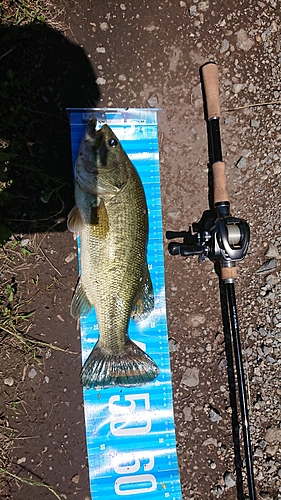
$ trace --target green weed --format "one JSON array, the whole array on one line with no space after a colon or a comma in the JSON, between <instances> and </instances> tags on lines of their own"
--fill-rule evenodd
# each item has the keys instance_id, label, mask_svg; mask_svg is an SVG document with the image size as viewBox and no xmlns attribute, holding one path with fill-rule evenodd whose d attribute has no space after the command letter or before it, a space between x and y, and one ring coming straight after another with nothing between
<instances>
[{"instance_id":1,"label":"green weed","mask_svg":"<svg viewBox=\"0 0 281 500\"><path fill-rule=\"evenodd\" d=\"M31 486L43 487L47 489L59 500L61 500L60 496L52 487L45 483L41 481L36 481L21 477L8 471L8 470L1 467L0 468L0 473L7 475L15 479L20 482L27 484Z\"/></svg>"},{"instance_id":2,"label":"green weed","mask_svg":"<svg viewBox=\"0 0 281 500\"><path fill-rule=\"evenodd\" d=\"M4 1L2 7L2 16L3 21L7 23L11 23L11 22L15 25L20 25L25 23L36 22L36 21L45 22L46 20L46 6L44 6L44 2L42 0L28 1L21 0L17 0L11 3L13 4Z\"/></svg>"}]
</instances>

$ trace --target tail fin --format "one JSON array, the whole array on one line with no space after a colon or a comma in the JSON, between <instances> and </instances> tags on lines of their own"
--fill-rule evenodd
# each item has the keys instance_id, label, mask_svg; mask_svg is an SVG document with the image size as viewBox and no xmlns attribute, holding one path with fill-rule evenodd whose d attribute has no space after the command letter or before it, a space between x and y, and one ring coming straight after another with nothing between
<instances>
[{"instance_id":1,"label":"tail fin","mask_svg":"<svg viewBox=\"0 0 281 500\"><path fill-rule=\"evenodd\" d=\"M88 388L95 387L126 386L128 387L141 385L150 382L156 378L160 372L157 366L151 358L138 347L135 343L128 339L128 343L122 352L117 354L113 354L109 353L100 347L98 342L95 346L86 361L82 369L81 378L83 386Z\"/></svg>"}]
</instances>

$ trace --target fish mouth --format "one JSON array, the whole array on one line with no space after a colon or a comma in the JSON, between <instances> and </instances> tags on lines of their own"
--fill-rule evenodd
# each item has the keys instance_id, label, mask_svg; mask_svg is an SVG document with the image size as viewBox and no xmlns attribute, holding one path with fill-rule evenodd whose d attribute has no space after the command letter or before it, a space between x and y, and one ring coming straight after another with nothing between
<instances>
[{"instance_id":1,"label":"fish mouth","mask_svg":"<svg viewBox=\"0 0 281 500\"><path fill-rule=\"evenodd\" d=\"M85 146L93 152L98 150L101 146L104 139L103 131L102 128L98 130L96 128L97 123L97 119L95 118L91 118L88 123L85 136Z\"/></svg>"}]
</instances>

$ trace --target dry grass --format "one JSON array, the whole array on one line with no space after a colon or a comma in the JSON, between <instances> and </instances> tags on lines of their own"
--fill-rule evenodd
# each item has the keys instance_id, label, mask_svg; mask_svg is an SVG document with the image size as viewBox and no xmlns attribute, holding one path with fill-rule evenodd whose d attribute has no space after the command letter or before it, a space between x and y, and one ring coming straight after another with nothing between
<instances>
[{"instance_id":1,"label":"dry grass","mask_svg":"<svg viewBox=\"0 0 281 500\"><path fill-rule=\"evenodd\" d=\"M68 27L61 21L62 14L64 13L64 7L60 1L59 6L48 0L2 0L0 7L0 11L2 22L9 25L23 25L39 21L47 24L57 30L63 32L67 31Z\"/></svg>"}]
</instances>

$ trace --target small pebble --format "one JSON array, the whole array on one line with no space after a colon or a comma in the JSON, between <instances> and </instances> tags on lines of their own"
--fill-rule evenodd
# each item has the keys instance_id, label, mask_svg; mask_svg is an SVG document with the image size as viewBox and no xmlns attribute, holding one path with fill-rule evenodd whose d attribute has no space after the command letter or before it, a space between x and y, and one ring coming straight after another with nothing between
<instances>
[{"instance_id":1,"label":"small pebble","mask_svg":"<svg viewBox=\"0 0 281 500\"><path fill-rule=\"evenodd\" d=\"M278 248L274 245L273 244L269 244L268 250L266 252L265 256L268 258L272 258L281 259L281 255L279 253Z\"/></svg>"},{"instance_id":2,"label":"small pebble","mask_svg":"<svg viewBox=\"0 0 281 500\"><path fill-rule=\"evenodd\" d=\"M74 484L78 484L80 479L80 478L79 474L75 474L72 478L71 480Z\"/></svg>"},{"instance_id":3,"label":"small pebble","mask_svg":"<svg viewBox=\"0 0 281 500\"><path fill-rule=\"evenodd\" d=\"M65 262L68 263L69 263L76 258L77 255L76 252L72 252L65 258Z\"/></svg>"},{"instance_id":4,"label":"small pebble","mask_svg":"<svg viewBox=\"0 0 281 500\"><path fill-rule=\"evenodd\" d=\"M225 53L229 48L229 44L228 40L224 39L222 42L220 50L220 53Z\"/></svg>"},{"instance_id":5,"label":"small pebble","mask_svg":"<svg viewBox=\"0 0 281 500\"><path fill-rule=\"evenodd\" d=\"M196 368L187 368L182 377L181 382L184 386L193 387L197 386L199 383L199 370Z\"/></svg>"},{"instance_id":6,"label":"small pebble","mask_svg":"<svg viewBox=\"0 0 281 500\"><path fill-rule=\"evenodd\" d=\"M197 12L197 8L196 5L191 5L189 8L189 12L191 16L195 16Z\"/></svg>"},{"instance_id":7,"label":"small pebble","mask_svg":"<svg viewBox=\"0 0 281 500\"><path fill-rule=\"evenodd\" d=\"M157 107L158 103L158 100L157 96L151 96L147 101L147 102L149 105L149 106L153 108L153 107Z\"/></svg>"},{"instance_id":8,"label":"small pebble","mask_svg":"<svg viewBox=\"0 0 281 500\"><path fill-rule=\"evenodd\" d=\"M33 367L28 374L28 376L30 379L34 379L36 377L37 373L37 372Z\"/></svg>"},{"instance_id":9,"label":"small pebble","mask_svg":"<svg viewBox=\"0 0 281 500\"><path fill-rule=\"evenodd\" d=\"M229 488L233 488L231 487L235 486L235 482L231 476L230 472L228 470L224 475L224 479L225 485Z\"/></svg>"},{"instance_id":10,"label":"small pebble","mask_svg":"<svg viewBox=\"0 0 281 500\"><path fill-rule=\"evenodd\" d=\"M104 85L106 84L106 80L102 77L98 77L96 80L96 83L99 85Z\"/></svg>"},{"instance_id":11,"label":"small pebble","mask_svg":"<svg viewBox=\"0 0 281 500\"><path fill-rule=\"evenodd\" d=\"M14 383L14 379L12 377L8 377L4 379L4 384L11 387L11 385L12 387Z\"/></svg>"},{"instance_id":12,"label":"small pebble","mask_svg":"<svg viewBox=\"0 0 281 500\"><path fill-rule=\"evenodd\" d=\"M30 239L26 238L27 239L22 239L20 243L21 247L25 247L26 246L30 243Z\"/></svg>"},{"instance_id":13,"label":"small pebble","mask_svg":"<svg viewBox=\"0 0 281 500\"><path fill-rule=\"evenodd\" d=\"M241 157L236 164L237 168L241 169L245 169L247 166L247 159L245 157Z\"/></svg>"},{"instance_id":14,"label":"small pebble","mask_svg":"<svg viewBox=\"0 0 281 500\"><path fill-rule=\"evenodd\" d=\"M216 409L212 408L209 411L209 417L212 423L213 422L218 422L222 420L222 418L218 411Z\"/></svg>"},{"instance_id":15,"label":"small pebble","mask_svg":"<svg viewBox=\"0 0 281 500\"><path fill-rule=\"evenodd\" d=\"M250 126L254 128L258 128L260 124L260 122L256 120L254 120L254 119L250 121Z\"/></svg>"}]
</instances>

